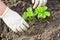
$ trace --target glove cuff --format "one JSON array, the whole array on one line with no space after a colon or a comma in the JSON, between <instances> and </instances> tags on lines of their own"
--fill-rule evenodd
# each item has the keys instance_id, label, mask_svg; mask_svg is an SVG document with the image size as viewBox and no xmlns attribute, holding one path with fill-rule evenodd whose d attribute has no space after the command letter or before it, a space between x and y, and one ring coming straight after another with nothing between
<instances>
[{"instance_id":1,"label":"glove cuff","mask_svg":"<svg viewBox=\"0 0 60 40\"><path fill-rule=\"evenodd\" d=\"M9 9L8 7L7 7L3 14L2 13L2 17L1 15L0 18L3 18L5 14L6 14Z\"/></svg>"}]
</instances>

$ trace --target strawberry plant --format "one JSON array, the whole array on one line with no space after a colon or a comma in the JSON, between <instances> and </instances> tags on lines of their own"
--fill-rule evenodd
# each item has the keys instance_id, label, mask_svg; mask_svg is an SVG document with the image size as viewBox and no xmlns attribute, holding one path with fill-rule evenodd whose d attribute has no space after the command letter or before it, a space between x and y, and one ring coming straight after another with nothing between
<instances>
[{"instance_id":1,"label":"strawberry plant","mask_svg":"<svg viewBox=\"0 0 60 40\"><path fill-rule=\"evenodd\" d=\"M38 20L40 18L45 18L50 16L50 12L47 11L47 6L38 6L38 7L34 9L34 12L31 7L28 7L24 13L23 13L22 17L25 19L27 19L29 17L37 16Z\"/></svg>"}]
</instances>

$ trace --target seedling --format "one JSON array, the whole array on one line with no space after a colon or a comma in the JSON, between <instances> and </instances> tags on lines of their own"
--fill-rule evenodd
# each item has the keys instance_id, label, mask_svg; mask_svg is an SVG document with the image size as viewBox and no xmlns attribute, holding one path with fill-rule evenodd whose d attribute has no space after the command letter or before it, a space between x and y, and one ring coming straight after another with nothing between
<instances>
[{"instance_id":1,"label":"seedling","mask_svg":"<svg viewBox=\"0 0 60 40\"><path fill-rule=\"evenodd\" d=\"M23 13L22 17L25 19L29 18L27 17L32 17L33 16L33 12L31 7L29 7L29 9L28 7L24 13Z\"/></svg>"},{"instance_id":2,"label":"seedling","mask_svg":"<svg viewBox=\"0 0 60 40\"><path fill-rule=\"evenodd\" d=\"M50 16L50 12L46 11L47 9L47 7L45 6L38 6L35 10L34 12L36 16L37 14L37 18L46 18L48 16L49 17Z\"/></svg>"},{"instance_id":3,"label":"seedling","mask_svg":"<svg viewBox=\"0 0 60 40\"><path fill-rule=\"evenodd\" d=\"M38 20L40 18L45 18L50 16L50 12L47 11L47 6L38 6L38 7L34 9L34 12L31 7L28 7L24 13L23 13L22 17L25 19L28 19L26 18L37 16Z\"/></svg>"}]
</instances>

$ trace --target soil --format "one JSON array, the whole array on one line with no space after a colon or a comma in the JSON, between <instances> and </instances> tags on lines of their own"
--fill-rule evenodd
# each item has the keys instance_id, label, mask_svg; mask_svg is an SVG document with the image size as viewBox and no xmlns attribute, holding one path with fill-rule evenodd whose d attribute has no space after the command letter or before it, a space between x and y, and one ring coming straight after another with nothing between
<instances>
[{"instance_id":1,"label":"soil","mask_svg":"<svg viewBox=\"0 0 60 40\"><path fill-rule=\"evenodd\" d=\"M3 20L0 19L0 40L60 40L60 0L48 0L47 7L48 5L48 9L51 13L51 16L46 18L47 19L38 19L35 17L33 17L31 21L26 21L29 23L30 27L28 30L28 31L21 33L17 32L19 33L15 33L10 29L9 29L3 21ZM32 0L3 0L3 2L13 10L17 12L21 15L22 15L22 14L25 10L27 7L31 6L32 8L32 3L30 1Z\"/></svg>"}]
</instances>

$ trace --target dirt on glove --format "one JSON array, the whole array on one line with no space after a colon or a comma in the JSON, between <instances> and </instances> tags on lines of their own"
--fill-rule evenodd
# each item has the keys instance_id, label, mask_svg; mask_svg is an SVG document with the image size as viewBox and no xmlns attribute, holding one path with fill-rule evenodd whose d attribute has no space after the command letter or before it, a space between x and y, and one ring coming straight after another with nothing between
<instances>
[{"instance_id":1,"label":"dirt on glove","mask_svg":"<svg viewBox=\"0 0 60 40\"><path fill-rule=\"evenodd\" d=\"M60 1L58 0L48 0L47 7L48 5L48 9L51 13L51 16L46 18L47 19L38 19L35 17L32 18L32 20L26 21L29 23L30 27L27 32L19 33L20 32L16 33L15 33L10 29L9 29L3 21L3 20L0 19L0 40L60 40ZM31 0L3 0L3 2L13 10L17 12L21 15L22 15L22 14L25 10L27 7L31 6L32 8L32 5Z\"/></svg>"}]
</instances>

